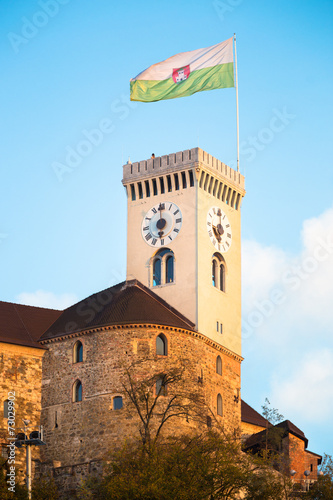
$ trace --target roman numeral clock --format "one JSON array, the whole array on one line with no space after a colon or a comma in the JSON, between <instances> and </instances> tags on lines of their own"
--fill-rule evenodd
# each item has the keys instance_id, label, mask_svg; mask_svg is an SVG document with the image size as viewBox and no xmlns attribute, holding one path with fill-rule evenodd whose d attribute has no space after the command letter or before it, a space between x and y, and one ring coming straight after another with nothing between
<instances>
[{"instance_id":1,"label":"roman numeral clock","mask_svg":"<svg viewBox=\"0 0 333 500\"><path fill-rule=\"evenodd\" d=\"M155 248L162 247L172 242L177 236L180 231L182 223L182 215L180 210L176 204L171 202L165 201L167 202L162 202L152 207L143 218L141 232L142 236L147 244Z\"/></svg>"},{"instance_id":2,"label":"roman numeral clock","mask_svg":"<svg viewBox=\"0 0 333 500\"><path fill-rule=\"evenodd\" d=\"M198 331L214 341L222 344L233 352L240 353L241 336L240 215L241 200L245 193L243 176L207 153L198 148L123 165L123 182L127 195L127 279L137 279L194 323Z\"/></svg>"}]
</instances>

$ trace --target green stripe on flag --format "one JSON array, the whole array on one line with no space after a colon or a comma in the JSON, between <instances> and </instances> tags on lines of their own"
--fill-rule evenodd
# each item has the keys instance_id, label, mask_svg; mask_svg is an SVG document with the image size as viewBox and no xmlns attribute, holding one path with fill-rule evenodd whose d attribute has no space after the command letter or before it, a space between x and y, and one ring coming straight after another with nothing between
<instances>
[{"instance_id":1,"label":"green stripe on flag","mask_svg":"<svg viewBox=\"0 0 333 500\"><path fill-rule=\"evenodd\" d=\"M130 99L133 101L152 102L167 99L189 96L197 92L222 88L227 88L234 87L234 79L233 62L201 69L191 73L187 79L179 83L175 83L172 77L165 80L135 80L130 82Z\"/></svg>"}]
</instances>

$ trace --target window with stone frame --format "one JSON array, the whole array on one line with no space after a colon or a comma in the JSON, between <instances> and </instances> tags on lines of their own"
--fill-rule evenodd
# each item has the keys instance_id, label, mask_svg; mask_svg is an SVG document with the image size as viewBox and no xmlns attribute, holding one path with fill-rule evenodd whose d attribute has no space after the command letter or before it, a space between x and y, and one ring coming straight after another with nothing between
<instances>
[{"instance_id":1,"label":"window with stone frame","mask_svg":"<svg viewBox=\"0 0 333 500\"><path fill-rule=\"evenodd\" d=\"M168 352L168 345L166 336L162 333L156 337L156 354L158 355L167 356Z\"/></svg>"},{"instance_id":2,"label":"window with stone frame","mask_svg":"<svg viewBox=\"0 0 333 500\"><path fill-rule=\"evenodd\" d=\"M72 398L73 402L78 402L82 401L82 384L80 380L76 380L74 384L73 385L73 389Z\"/></svg>"},{"instance_id":3,"label":"window with stone frame","mask_svg":"<svg viewBox=\"0 0 333 500\"><path fill-rule=\"evenodd\" d=\"M8 419L8 411L9 401L8 399L4 401L3 406L4 418L7 419Z\"/></svg>"},{"instance_id":4,"label":"window with stone frame","mask_svg":"<svg viewBox=\"0 0 333 500\"><path fill-rule=\"evenodd\" d=\"M222 360L220 356L218 355L216 359L216 373L220 375L222 375Z\"/></svg>"},{"instance_id":5,"label":"window with stone frame","mask_svg":"<svg viewBox=\"0 0 333 500\"><path fill-rule=\"evenodd\" d=\"M123 400L122 396L115 396L113 399L113 410L119 410L123 408Z\"/></svg>"},{"instance_id":6,"label":"window with stone frame","mask_svg":"<svg viewBox=\"0 0 333 500\"><path fill-rule=\"evenodd\" d=\"M173 283L175 280L175 264L174 253L168 248L162 248L153 255L150 268L151 270L151 280L152 286L158 286Z\"/></svg>"},{"instance_id":7,"label":"window with stone frame","mask_svg":"<svg viewBox=\"0 0 333 500\"><path fill-rule=\"evenodd\" d=\"M73 350L73 363L78 363L83 361L83 345L81 341L77 341L74 345Z\"/></svg>"},{"instance_id":8,"label":"window with stone frame","mask_svg":"<svg viewBox=\"0 0 333 500\"><path fill-rule=\"evenodd\" d=\"M160 395L161 396L166 396L167 394L167 386L168 385L164 384L164 377L159 377L156 381L156 396Z\"/></svg>"},{"instance_id":9,"label":"window with stone frame","mask_svg":"<svg viewBox=\"0 0 333 500\"><path fill-rule=\"evenodd\" d=\"M223 256L219 253L217 252L213 254L212 261L212 285L222 291L225 292L226 284L225 286L226 278L226 271L225 262Z\"/></svg>"},{"instance_id":10,"label":"window with stone frame","mask_svg":"<svg viewBox=\"0 0 333 500\"><path fill-rule=\"evenodd\" d=\"M223 416L223 405L222 398L221 394L218 394L217 397L217 414L221 416Z\"/></svg>"}]
</instances>

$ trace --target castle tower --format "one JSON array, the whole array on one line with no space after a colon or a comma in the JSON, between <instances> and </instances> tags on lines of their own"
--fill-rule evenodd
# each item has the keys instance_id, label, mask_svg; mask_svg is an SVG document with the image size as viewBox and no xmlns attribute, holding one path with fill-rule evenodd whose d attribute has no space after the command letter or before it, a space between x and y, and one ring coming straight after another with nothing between
<instances>
[{"instance_id":1,"label":"castle tower","mask_svg":"<svg viewBox=\"0 0 333 500\"><path fill-rule=\"evenodd\" d=\"M241 355L241 201L245 193L243 176L199 148L195 148L177 153L128 164L123 167L123 184L126 188L128 201L127 242L127 279L137 279L152 290L194 323L199 332L237 354Z\"/></svg>"}]
</instances>

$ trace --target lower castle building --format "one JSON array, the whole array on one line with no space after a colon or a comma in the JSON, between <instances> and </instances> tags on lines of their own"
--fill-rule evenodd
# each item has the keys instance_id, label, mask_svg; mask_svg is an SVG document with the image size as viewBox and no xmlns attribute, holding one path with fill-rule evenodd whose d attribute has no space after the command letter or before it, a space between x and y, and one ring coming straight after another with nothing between
<instances>
[{"instance_id":1,"label":"lower castle building","mask_svg":"<svg viewBox=\"0 0 333 500\"><path fill-rule=\"evenodd\" d=\"M63 490L71 492L89 472L101 470L103 460L126 440L134 437L149 438L144 432L142 408L134 403L133 390L139 392L142 381L149 385L151 401L158 395L158 408L161 415L166 411L168 402L175 396L176 405L169 411L178 412L178 418L170 418L161 432L174 434L217 424L229 433L237 435L241 432L247 437L246 446L250 449L260 446L260 434L268 424L263 418L241 401L241 239L240 226L241 202L245 193L243 176L199 148L123 165L123 180L128 202L127 243L127 276L124 282L93 295L61 312L0 302L1 396L3 403L0 411L2 450L5 457L8 426L8 393L14 391L18 411L15 428L22 430L22 420L31 420L24 432L42 425L44 445L33 450L33 459L38 471L51 471ZM288 424L285 429L284 445L294 438L300 440L297 468L309 466L314 477L321 457L306 451L307 440L296 427ZM17 449L19 469L23 472L24 448ZM153 436L160 429L156 418L149 429Z\"/></svg>"}]
</instances>

